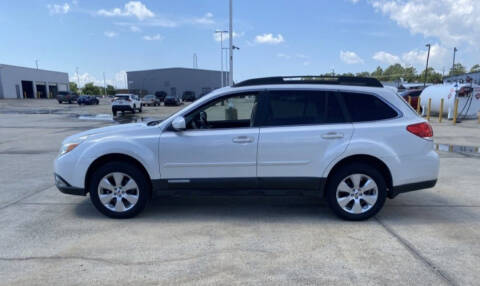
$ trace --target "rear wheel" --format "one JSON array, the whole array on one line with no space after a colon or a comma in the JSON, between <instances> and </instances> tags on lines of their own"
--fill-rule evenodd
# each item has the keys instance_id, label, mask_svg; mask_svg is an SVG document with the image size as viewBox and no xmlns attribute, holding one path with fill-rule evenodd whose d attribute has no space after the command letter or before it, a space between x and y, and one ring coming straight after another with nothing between
<instances>
[{"instance_id":1,"label":"rear wheel","mask_svg":"<svg viewBox=\"0 0 480 286\"><path fill-rule=\"evenodd\" d=\"M144 209L150 195L150 188L148 182L148 178L134 165L122 161L107 163L96 170L92 175L89 186L90 198L95 207L102 213L107 216L114 218L130 218L135 216Z\"/></svg>"},{"instance_id":2,"label":"rear wheel","mask_svg":"<svg viewBox=\"0 0 480 286\"><path fill-rule=\"evenodd\" d=\"M135 108L136 110L136 105L134 105L132 109L132 113L135 113L136 112Z\"/></svg>"},{"instance_id":3,"label":"rear wheel","mask_svg":"<svg viewBox=\"0 0 480 286\"><path fill-rule=\"evenodd\" d=\"M139 113L143 112L142 111L142 107L139 108Z\"/></svg>"},{"instance_id":4,"label":"rear wheel","mask_svg":"<svg viewBox=\"0 0 480 286\"><path fill-rule=\"evenodd\" d=\"M383 206L386 199L386 195L387 189L385 180L379 171L370 165L355 163L341 168L332 175L328 182L327 189L327 200L330 207L335 214L344 219L357 221L367 219L378 213Z\"/></svg>"},{"instance_id":5,"label":"rear wheel","mask_svg":"<svg viewBox=\"0 0 480 286\"><path fill-rule=\"evenodd\" d=\"M117 115L117 111L115 110L112 111L114 117L115 116Z\"/></svg>"}]
</instances>

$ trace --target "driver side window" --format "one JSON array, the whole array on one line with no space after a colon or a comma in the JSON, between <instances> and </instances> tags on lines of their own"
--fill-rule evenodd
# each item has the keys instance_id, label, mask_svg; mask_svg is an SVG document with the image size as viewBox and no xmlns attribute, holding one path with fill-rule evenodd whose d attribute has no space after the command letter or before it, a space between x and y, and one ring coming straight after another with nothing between
<instances>
[{"instance_id":1,"label":"driver side window","mask_svg":"<svg viewBox=\"0 0 480 286\"><path fill-rule=\"evenodd\" d=\"M239 95L235 95L218 99L199 108L186 116L187 129L209 129L232 128L244 128L253 126L253 120L255 113L258 98L256 94L243 94Z\"/></svg>"}]
</instances>

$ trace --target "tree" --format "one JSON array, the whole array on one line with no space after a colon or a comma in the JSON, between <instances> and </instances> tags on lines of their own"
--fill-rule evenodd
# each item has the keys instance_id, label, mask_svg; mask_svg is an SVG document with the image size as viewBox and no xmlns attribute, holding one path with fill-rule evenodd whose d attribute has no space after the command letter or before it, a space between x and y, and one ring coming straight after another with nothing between
<instances>
[{"instance_id":1,"label":"tree","mask_svg":"<svg viewBox=\"0 0 480 286\"><path fill-rule=\"evenodd\" d=\"M362 72L356 73L356 76L359 77L370 77L370 73L367 71Z\"/></svg>"},{"instance_id":2,"label":"tree","mask_svg":"<svg viewBox=\"0 0 480 286\"><path fill-rule=\"evenodd\" d=\"M480 72L480 65L478 64L476 64L472 66L470 70L471 74L473 72Z\"/></svg>"},{"instance_id":3,"label":"tree","mask_svg":"<svg viewBox=\"0 0 480 286\"><path fill-rule=\"evenodd\" d=\"M405 81L409 82L413 82L417 80L417 72L415 68L416 67L407 67L404 69L404 73L403 77Z\"/></svg>"},{"instance_id":4,"label":"tree","mask_svg":"<svg viewBox=\"0 0 480 286\"><path fill-rule=\"evenodd\" d=\"M443 75L437 72L431 67L429 67L427 71L427 83L442 83L443 81ZM418 76L418 82L424 82L425 76L425 70L423 70Z\"/></svg>"},{"instance_id":5,"label":"tree","mask_svg":"<svg viewBox=\"0 0 480 286\"><path fill-rule=\"evenodd\" d=\"M376 78L380 80L383 75L383 69L379 66L378 66L375 71L371 73L371 76Z\"/></svg>"},{"instance_id":6,"label":"tree","mask_svg":"<svg viewBox=\"0 0 480 286\"><path fill-rule=\"evenodd\" d=\"M89 95L99 95L101 92L100 88L97 86L95 86L93 82L89 82L91 83L86 83L83 89L82 90L83 93Z\"/></svg>"},{"instance_id":7,"label":"tree","mask_svg":"<svg viewBox=\"0 0 480 286\"><path fill-rule=\"evenodd\" d=\"M460 63L456 63L453 68L453 70L450 70L449 74L450 76L455 75L465 74L466 72L466 68Z\"/></svg>"},{"instance_id":8,"label":"tree","mask_svg":"<svg viewBox=\"0 0 480 286\"><path fill-rule=\"evenodd\" d=\"M106 91L107 93L107 95L115 95L115 88L111 85L107 85Z\"/></svg>"},{"instance_id":9,"label":"tree","mask_svg":"<svg viewBox=\"0 0 480 286\"><path fill-rule=\"evenodd\" d=\"M79 90L77 84L74 82L69 82L69 90L74 93L78 93Z\"/></svg>"},{"instance_id":10,"label":"tree","mask_svg":"<svg viewBox=\"0 0 480 286\"><path fill-rule=\"evenodd\" d=\"M385 80L391 81L398 80L401 78L403 78L405 73L405 69L400 65L402 64L396 63L398 64L391 65L383 72L383 76L382 79Z\"/></svg>"}]
</instances>

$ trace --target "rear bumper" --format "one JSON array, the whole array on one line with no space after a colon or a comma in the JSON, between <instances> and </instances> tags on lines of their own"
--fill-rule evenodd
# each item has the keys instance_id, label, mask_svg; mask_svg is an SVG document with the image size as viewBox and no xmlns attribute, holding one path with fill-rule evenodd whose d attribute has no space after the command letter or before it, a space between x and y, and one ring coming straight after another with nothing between
<instances>
[{"instance_id":1,"label":"rear bumper","mask_svg":"<svg viewBox=\"0 0 480 286\"><path fill-rule=\"evenodd\" d=\"M420 190L434 187L436 184L437 180L433 180L419 182L401 185L397 186L394 186L388 193L388 197L391 199L395 198L397 195L402 193Z\"/></svg>"},{"instance_id":2,"label":"rear bumper","mask_svg":"<svg viewBox=\"0 0 480 286\"><path fill-rule=\"evenodd\" d=\"M112 111L132 111L133 109L133 108L127 105L114 105L116 106L112 106Z\"/></svg>"},{"instance_id":3,"label":"rear bumper","mask_svg":"<svg viewBox=\"0 0 480 286\"><path fill-rule=\"evenodd\" d=\"M85 189L81 188L74 187L72 186L61 177L57 174L54 174L55 180L55 184L56 186L60 191L61 192L65 194L76 195L85 196L86 194Z\"/></svg>"}]
</instances>

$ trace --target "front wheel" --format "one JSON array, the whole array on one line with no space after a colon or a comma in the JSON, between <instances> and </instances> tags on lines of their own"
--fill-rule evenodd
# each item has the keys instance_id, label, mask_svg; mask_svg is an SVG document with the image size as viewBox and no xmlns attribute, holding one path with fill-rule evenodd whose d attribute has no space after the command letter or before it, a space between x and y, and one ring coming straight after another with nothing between
<instances>
[{"instance_id":1,"label":"front wheel","mask_svg":"<svg viewBox=\"0 0 480 286\"><path fill-rule=\"evenodd\" d=\"M387 188L385 180L380 172L375 168L369 165L357 163L345 166L336 171L329 180L327 184L327 191L326 195L329 206L336 215L344 219L357 221L367 219L378 213L385 203L387 192Z\"/></svg>"},{"instance_id":2,"label":"front wheel","mask_svg":"<svg viewBox=\"0 0 480 286\"><path fill-rule=\"evenodd\" d=\"M135 104L131 110L133 114L134 113L136 112L136 105Z\"/></svg>"},{"instance_id":3,"label":"front wheel","mask_svg":"<svg viewBox=\"0 0 480 286\"><path fill-rule=\"evenodd\" d=\"M130 218L135 216L141 212L145 207L150 196L150 188L148 182L148 178L135 166L126 162L118 161L120 162L109 162L94 171L89 184L89 189L91 201L98 210L105 215L114 218Z\"/></svg>"},{"instance_id":4,"label":"front wheel","mask_svg":"<svg viewBox=\"0 0 480 286\"><path fill-rule=\"evenodd\" d=\"M142 107L139 108L139 113L143 112L142 111Z\"/></svg>"}]
</instances>

